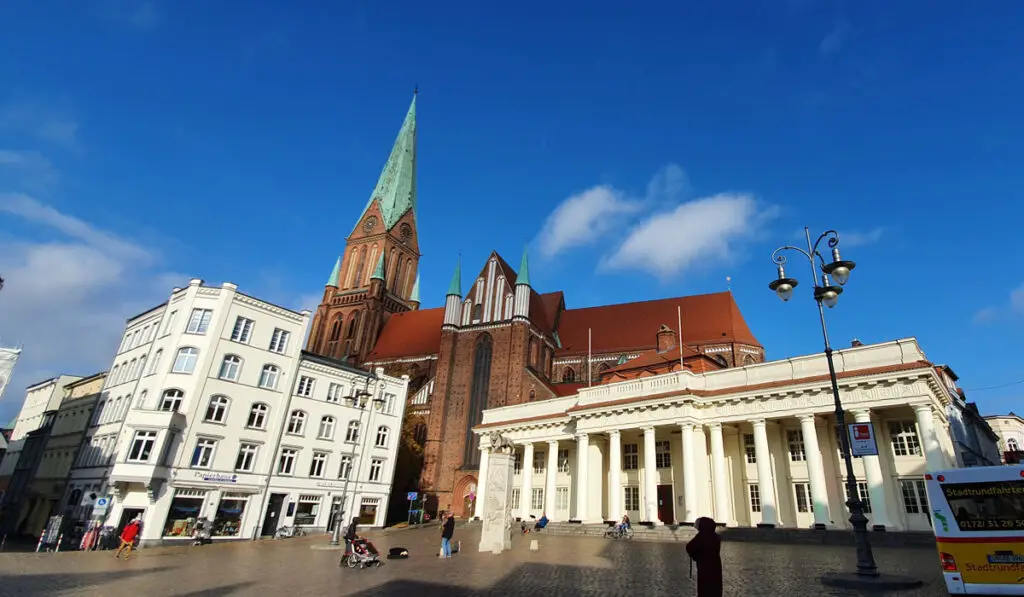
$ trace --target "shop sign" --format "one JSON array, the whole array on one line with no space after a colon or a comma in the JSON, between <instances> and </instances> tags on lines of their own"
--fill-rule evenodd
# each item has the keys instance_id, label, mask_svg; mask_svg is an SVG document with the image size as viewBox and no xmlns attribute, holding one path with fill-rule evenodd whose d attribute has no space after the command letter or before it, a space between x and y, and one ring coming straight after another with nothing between
<instances>
[{"instance_id":1,"label":"shop sign","mask_svg":"<svg viewBox=\"0 0 1024 597\"><path fill-rule=\"evenodd\" d=\"M212 473L196 472L195 477L207 482L222 483L237 483L238 474Z\"/></svg>"},{"instance_id":2,"label":"shop sign","mask_svg":"<svg viewBox=\"0 0 1024 597\"><path fill-rule=\"evenodd\" d=\"M344 484L340 483L324 481L316 482L315 486L319 488L334 489L344 489Z\"/></svg>"}]
</instances>

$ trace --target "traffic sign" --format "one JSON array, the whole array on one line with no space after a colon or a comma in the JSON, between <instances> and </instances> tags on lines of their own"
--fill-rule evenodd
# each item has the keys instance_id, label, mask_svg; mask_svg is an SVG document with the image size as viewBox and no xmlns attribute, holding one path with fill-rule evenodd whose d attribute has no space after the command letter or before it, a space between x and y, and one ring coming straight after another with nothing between
<instances>
[{"instance_id":1,"label":"traffic sign","mask_svg":"<svg viewBox=\"0 0 1024 597\"><path fill-rule=\"evenodd\" d=\"M407 500L411 502L416 501L418 498L418 493L416 492L408 492L407 495Z\"/></svg>"}]
</instances>

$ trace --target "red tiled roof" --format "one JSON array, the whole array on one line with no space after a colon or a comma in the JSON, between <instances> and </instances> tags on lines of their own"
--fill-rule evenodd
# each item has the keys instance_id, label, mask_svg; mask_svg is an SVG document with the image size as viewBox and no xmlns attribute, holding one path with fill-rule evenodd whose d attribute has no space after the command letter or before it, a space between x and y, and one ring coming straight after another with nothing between
<instances>
[{"instance_id":1,"label":"red tiled roof","mask_svg":"<svg viewBox=\"0 0 1024 597\"><path fill-rule=\"evenodd\" d=\"M400 313L392 315L381 332L373 351L366 357L371 361L393 358L438 354L440 346L441 330L444 319L444 307Z\"/></svg>"},{"instance_id":2,"label":"red tiled roof","mask_svg":"<svg viewBox=\"0 0 1024 597\"><path fill-rule=\"evenodd\" d=\"M730 291L718 293L568 310L562 312L557 329L563 348L557 352L558 356L586 353L588 349L588 329L592 331L592 350L596 353L603 353L655 348L656 334L661 325L670 325L677 321L677 306L682 308L682 342L686 344L700 344L734 342L760 346L745 322Z\"/></svg>"},{"instance_id":3,"label":"red tiled roof","mask_svg":"<svg viewBox=\"0 0 1024 597\"><path fill-rule=\"evenodd\" d=\"M679 352L679 348L677 347L662 353L658 353L656 349L643 352L635 358L610 368L601 373L605 374L663 365L669 363L678 363L680 357ZM684 346L684 354L686 359L703 355L690 346Z\"/></svg>"}]
</instances>

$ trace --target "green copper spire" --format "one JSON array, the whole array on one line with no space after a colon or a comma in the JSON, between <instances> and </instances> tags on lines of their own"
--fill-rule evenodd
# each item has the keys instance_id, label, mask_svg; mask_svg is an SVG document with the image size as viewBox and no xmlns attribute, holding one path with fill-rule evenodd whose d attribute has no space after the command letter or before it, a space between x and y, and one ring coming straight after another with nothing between
<instances>
[{"instance_id":1,"label":"green copper spire","mask_svg":"<svg viewBox=\"0 0 1024 597\"><path fill-rule=\"evenodd\" d=\"M338 287L339 283L339 275L342 262L342 259L339 255L333 268L326 286Z\"/></svg>"},{"instance_id":2,"label":"green copper spire","mask_svg":"<svg viewBox=\"0 0 1024 597\"><path fill-rule=\"evenodd\" d=\"M414 96L392 150L360 219L360 223L370 206L377 201L386 229L391 230L402 216L411 209L415 215L416 198L416 92Z\"/></svg>"},{"instance_id":3,"label":"green copper spire","mask_svg":"<svg viewBox=\"0 0 1024 597\"><path fill-rule=\"evenodd\" d=\"M384 274L384 252L382 251L375 269L370 279L378 279L383 281L385 279Z\"/></svg>"},{"instance_id":4,"label":"green copper spire","mask_svg":"<svg viewBox=\"0 0 1024 597\"><path fill-rule=\"evenodd\" d=\"M517 277L516 284L530 285L528 258L528 252L527 248L524 248L520 268Z\"/></svg>"},{"instance_id":5,"label":"green copper spire","mask_svg":"<svg viewBox=\"0 0 1024 597\"><path fill-rule=\"evenodd\" d=\"M448 296L455 295L461 297L461 255L460 257L447 293Z\"/></svg>"},{"instance_id":6,"label":"green copper spire","mask_svg":"<svg viewBox=\"0 0 1024 597\"><path fill-rule=\"evenodd\" d=\"M420 301L420 277L418 273L416 278L409 297L409 301L419 303Z\"/></svg>"}]
</instances>

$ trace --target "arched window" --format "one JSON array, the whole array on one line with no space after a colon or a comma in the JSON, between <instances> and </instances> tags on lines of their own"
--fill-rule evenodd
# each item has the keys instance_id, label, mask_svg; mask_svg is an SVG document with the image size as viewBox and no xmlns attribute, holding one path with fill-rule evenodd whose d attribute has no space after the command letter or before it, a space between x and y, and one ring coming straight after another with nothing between
<instances>
[{"instance_id":1,"label":"arched window","mask_svg":"<svg viewBox=\"0 0 1024 597\"><path fill-rule=\"evenodd\" d=\"M538 346L536 338L531 335L529 339L528 347L528 362L529 366L535 369L537 368Z\"/></svg>"},{"instance_id":2,"label":"arched window","mask_svg":"<svg viewBox=\"0 0 1024 597\"><path fill-rule=\"evenodd\" d=\"M191 374L194 370L198 359L199 349L192 347L183 347L178 350L172 370L172 372L177 373Z\"/></svg>"},{"instance_id":3,"label":"arched window","mask_svg":"<svg viewBox=\"0 0 1024 597\"><path fill-rule=\"evenodd\" d=\"M406 263L406 279L402 295L407 297L411 295L412 289L415 282L414 278L413 259L408 259Z\"/></svg>"},{"instance_id":4,"label":"arched window","mask_svg":"<svg viewBox=\"0 0 1024 597\"><path fill-rule=\"evenodd\" d=\"M242 359L236 355L226 355L223 361L220 369L219 376L222 379L232 381L237 381L240 373L240 368L242 364Z\"/></svg>"},{"instance_id":5,"label":"arched window","mask_svg":"<svg viewBox=\"0 0 1024 597\"><path fill-rule=\"evenodd\" d=\"M392 292L400 296L402 291L401 284L403 264L403 261L400 256L396 256L396 253L393 253L392 259L397 261L392 277Z\"/></svg>"},{"instance_id":6,"label":"arched window","mask_svg":"<svg viewBox=\"0 0 1024 597\"><path fill-rule=\"evenodd\" d=\"M341 316L338 316L332 325L331 330L329 337L329 341L337 341L340 337L341 331L343 324Z\"/></svg>"},{"instance_id":7,"label":"arched window","mask_svg":"<svg viewBox=\"0 0 1024 597\"><path fill-rule=\"evenodd\" d=\"M1008 451L1020 451L1019 445L1015 438L1009 438L1007 441L1007 447Z\"/></svg>"},{"instance_id":8,"label":"arched window","mask_svg":"<svg viewBox=\"0 0 1024 597\"><path fill-rule=\"evenodd\" d=\"M367 248L365 245L360 249L358 263L356 270L356 273L354 281L354 286L361 286L364 282L364 278L363 276L367 253Z\"/></svg>"},{"instance_id":9,"label":"arched window","mask_svg":"<svg viewBox=\"0 0 1024 597\"><path fill-rule=\"evenodd\" d=\"M149 374L153 374L156 372L162 357L163 351L162 349L158 349L155 353L152 361L150 365Z\"/></svg>"},{"instance_id":10,"label":"arched window","mask_svg":"<svg viewBox=\"0 0 1024 597\"><path fill-rule=\"evenodd\" d=\"M575 382L576 378L576 373L572 367L567 367L563 370L562 377L562 382Z\"/></svg>"},{"instance_id":11,"label":"arched window","mask_svg":"<svg viewBox=\"0 0 1024 597\"><path fill-rule=\"evenodd\" d=\"M67 506L70 508L74 508L79 506L82 499L83 491L79 488L75 488L70 494Z\"/></svg>"},{"instance_id":12,"label":"arched window","mask_svg":"<svg viewBox=\"0 0 1024 597\"><path fill-rule=\"evenodd\" d=\"M348 341L354 339L358 326L360 316L360 312L356 311L353 315L349 322L346 332L345 337Z\"/></svg>"},{"instance_id":13,"label":"arched window","mask_svg":"<svg viewBox=\"0 0 1024 597\"><path fill-rule=\"evenodd\" d=\"M144 408L148 392L147 390L143 390L139 395L137 400L133 408L140 409Z\"/></svg>"},{"instance_id":14,"label":"arched window","mask_svg":"<svg viewBox=\"0 0 1024 597\"><path fill-rule=\"evenodd\" d=\"M306 413L300 410L295 410L290 413L287 429L287 433L295 435L304 435L304 430L306 418Z\"/></svg>"},{"instance_id":15,"label":"arched window","mask_svg":"<svg viewBox=\"0 0 1024 597\"><path fill-rule=\"evenodd\" d=\"M379 426L377 432L375 446L381 448L383 448L387 446L388 439L389 435L389 429L385 426Z\"/></svg>"},{"instance_id":16,"label":"arched window","mask_svg":"<svg viewBox=\"0 0 1024 597\"><path fill-rule=\"evenodd\" d=\"M474 323L481 321L482 317L482 313L483 305L478 303L473 306L472 310L472 314L471 318Z\"/></svg>"},{"instance_id":17,"label":"arched window","mask_svg":"<svg viewBox=\"0 0 1024 597\"><path fill-rule=\"evenodd\" d=\"M115 365L112 370L109 379L108 387L114 386L118 384L118 377L120 370L120 365Z\"/></svg>"},{"instance_id":18,"label":"arched window","mask_svg":"<svg viewBox=\"0 0 1024 597\"><path fill-rule=\"evenodd\" d=\"M260 403L255 403L252 407L247 422L247 427L261 430L265 429L269 412L269 408L266 404Z\"/></svg>"},{"instance_id":19,"label":"arched window","mask_svg":"<svg viewBox=\"0 0 1024 597\"><path fill-rule=\"evenodd\" d=\"M727 368L728 366L728 362L724 356L719 354L720 355L714 355L712 358L723 367Z\"/></svg>"},{"instance_id":20,"label":"arched window","mask_svg":"<svg viewBox=\"0 0 1024 597\"><path fill-rule=\"evenodd\" d=\"M324 416L321 420L318 432L318 438L320 439L333 440L335 425L335 418L332 416Z\"/></svg>"},{"instance_id":21,"label":"arched window","mask_svg":"<svg viewBox=\"0 0 1024 597\"><path fill-rule=\"evenodd\" d=\"M600 379L603 373L610 369L609 363L602 363L597 367L596 375L595 379Z\"/></svg>"},{"instance_id":22,"label":"arched window","mask_svg":"<svg viewBox=\"0 0 1024 597\"><path fill-rule=\"evenodd\" d=\"M147 359L147 355L143 355L140 359L139 364L137 371L136 378L140 378L141 376L145 374L145 367Z\"/></svg>"},{"instance_id":23,"label":"arched window","mask_svg":"<svg viewBox=\"0 0 1024 597\"><path fill-rule=\"evenodd\" d=\"M367 262L368 267L366 271L366 275L367 279L360 281L360 284L369 284L369 278L375 270L378 261L377 256L378 252L378 248L375 243L371 248L368 261Z\"/></svg>"},{"instance_id":24,"label":"arched window","mask_svg":"<svg viewBox=\"0 0 1024 597\"><path fill-rule=\"evenodd\" d=\"M417 423L414 428L413 435L413 439L421 446L425 444L427 437L427 428L426 424L422 423Z\"/></svg>"},{"instance_id":25,"label":"arched window","mask_svg":"<svg viewBox=\"0 0 1024 597\"><path fill-rule=\"evenodd\" d=\"M183 391L176 389L168 389L163 393L159 407L160 411L178 412L184 395Z\"/></svg>"},{"instance_id":26,"label":"arched window","mask_svg":"<svg viewBox=\"0 0 1024 597\"><path fill-rule=\"evenodd\" d=\"M205 417L205 421L209 422L220 423L225 422L227 410L230 402L226 396L220 395L215 395L211 397Z\"/></svg>"},{"instance_id":27,"label":"arched window","mask_svg":"<svg viewBox=\"0 0 1024 597\"><path fill-rule=\"evenodd\" d=\"M474 348L473 373L469 406L465 436L463 466L473 466L479 464L479 436L472 432L473 427L480 423L482 412L487 407L490 383L493 343L490 334L483 333L477 340Z\"/></svg>"},{"instance_id":28,"label":"arched window","mask_svg":"<svg viewBox=\"0 0 1024 597\"><path fill-rule=\"evenodd\" d=\"M755 359L752 355L748 354L744 356L743 361L743 366L746 366L756 364L756 360Z\"/></svg>"},{"instance_id":29,"label":"arched window","mask_svg":"<svg viewBox=\"0 0 1024 597\"><path fill-rule=\"evenodd\" d=\"M263 367L259 381L259 387L266 389L275 389L278 382L279 374L279 369L276 365L268 364Z\"/></svg>"},{"instance_id":30,"label":"arched window","mask_svg":"<svg viewBox=\"0 0 1024 597\"><path fill-rule=\"evenodd\" d=\"M137 359L132 359L129 364L126 368L127 372L125 376L127 382L135 379L135 375L137 364Z\"/></svg>"},{"instance_id":31,"label":"arched window","mask_svg":"<svg viewBox=\"0 0 1024 597\"><path fill-rule=\"evenodd\" d=\"M345 442L357 442L359 437L359 422L356 420L354 420L349 422L346 432Z\"/></svg>"},{"instance_id":32,"label":"arched window","mask_svg":"<svg viewBox=\"0 0 1024 597\"><path fill-rule=\"evenodd\" d=\"M530 390L529 395L528 401L531 402L535 401L536 397L536 395L535 390Z\"/></svg>"}]
</instances>

